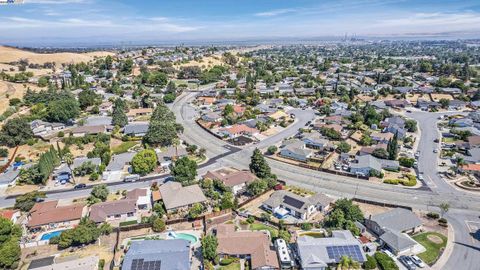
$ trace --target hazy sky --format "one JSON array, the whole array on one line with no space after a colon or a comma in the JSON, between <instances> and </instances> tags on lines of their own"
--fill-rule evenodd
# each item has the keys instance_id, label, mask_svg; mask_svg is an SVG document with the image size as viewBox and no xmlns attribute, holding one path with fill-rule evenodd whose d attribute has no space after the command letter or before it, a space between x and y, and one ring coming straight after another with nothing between
<instances>
[{"instance_id":1,"label":"hazy sky","mask_svg":"<svg viewBox=\"0 0 480 270\"><path fill-rule=\"evenodd\" d=\"M399 1L383 0L262 0L160 0L153 1L137 0L25 0L23 5L0 5L0 43L51 41L63 42L67 41L94 42L105 40L114 41L145 41L149 40L164 41L187 40L232 40L294 37L298 38L332 36L342 36L346 33L362 36L400 37L409 36L480 37L480 1L412 0Z\"/></svg>"}]
</instances>

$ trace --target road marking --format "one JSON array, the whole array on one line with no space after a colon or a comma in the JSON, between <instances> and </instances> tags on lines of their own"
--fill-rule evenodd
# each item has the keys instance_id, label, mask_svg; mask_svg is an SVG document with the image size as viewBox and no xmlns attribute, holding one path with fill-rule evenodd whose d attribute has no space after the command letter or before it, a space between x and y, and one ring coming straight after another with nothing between
<instances>
[{"instance_id":1,"label":"road marking","mask_svg":"<svg viewBox=\"0 0 480 270\"><path fill-rule=\"evenodd\" d=\"M429 180L428 183L429 181L429 185L428 186L435 188L437 188L437 186L430 176L429 175L427 176Z\"/></svg>"},{"instance_id":2,"label":"road marking","mask_svg":"<svg viewBox=\"0 0 480 270\"><path fill-rule=\"evenodd\" d=\"M469 232L473 233L480 229L480 222L476 221L465 221L466 224L469 230Z\"/></svg>"}]
</instances>

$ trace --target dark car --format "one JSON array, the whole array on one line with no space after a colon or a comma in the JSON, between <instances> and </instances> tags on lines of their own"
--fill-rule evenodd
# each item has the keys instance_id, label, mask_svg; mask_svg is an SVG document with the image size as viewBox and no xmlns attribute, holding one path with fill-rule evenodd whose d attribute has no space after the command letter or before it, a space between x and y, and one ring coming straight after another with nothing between
<instances>
[{"instance_id":1,"label":"dark car","mask_svg":"<svg viewBox=\"0 0 480 270\"><path fill-rule=\"evenodd\" d=\"M87 187L87 185L83 183L79 184L78 184L74 186L74 189L82 189Z\"/></svg>"},{"instance_id":2,"label":"dark car","mask_svg":"<svg viewBox=\"0 0 480 270\"><path fill-rule=\"evenodd\" d=\"M435 143L439 143L439 139L435 139L434 141Z\"/></svg>"}]
</instances>

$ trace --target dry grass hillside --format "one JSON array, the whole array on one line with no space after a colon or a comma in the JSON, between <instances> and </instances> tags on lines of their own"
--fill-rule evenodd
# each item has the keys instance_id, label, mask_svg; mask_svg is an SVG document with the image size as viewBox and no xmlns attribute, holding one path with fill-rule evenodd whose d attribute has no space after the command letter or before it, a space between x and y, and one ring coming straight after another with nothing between
<instances>
[{"instance_id":1,"label":"dry grass hillside","mask_svg":"<svg viewBox=\"0 0 480 270\"><path fill-rule=\"evenodd\" d=\"M31 52L9 47L0 46L0 63L8 63L17 61L21 59L27 59L31 63L38 64L42 64L46 62L55 62L56 64L71 63L87 62L96 58L97 57L104 57L108 55L113 55L113 53L101 51L97 52L81 53L53 53L43 54Z\"/></svg>"}]
</instances>

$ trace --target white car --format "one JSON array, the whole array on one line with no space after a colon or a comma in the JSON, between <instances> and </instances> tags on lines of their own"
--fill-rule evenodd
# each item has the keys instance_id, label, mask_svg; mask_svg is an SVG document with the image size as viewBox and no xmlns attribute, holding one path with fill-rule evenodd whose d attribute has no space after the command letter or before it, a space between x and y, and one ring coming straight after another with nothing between
<instances>
[{"instance_id":1,"label":"white car","mask_svg":"<svg viewBox=\"0 0 480 270\"><path fill-rule=\"evenodd\" d=\"M411 255L413 256L410 256L411 261L413 261L418 267L423 268L425 267L425 263L417 256L415 255Z\"/></svg>"},{"instance_id":2,"label":"white car","mask_svg":"<svg viewBox=\"0 0 480 270\"><path fill-rule=\"evenodd\" d=\"M419 174L417 178L419 179L417 180L424 180L423 174Z\"/></svg>"}]
</instances>

